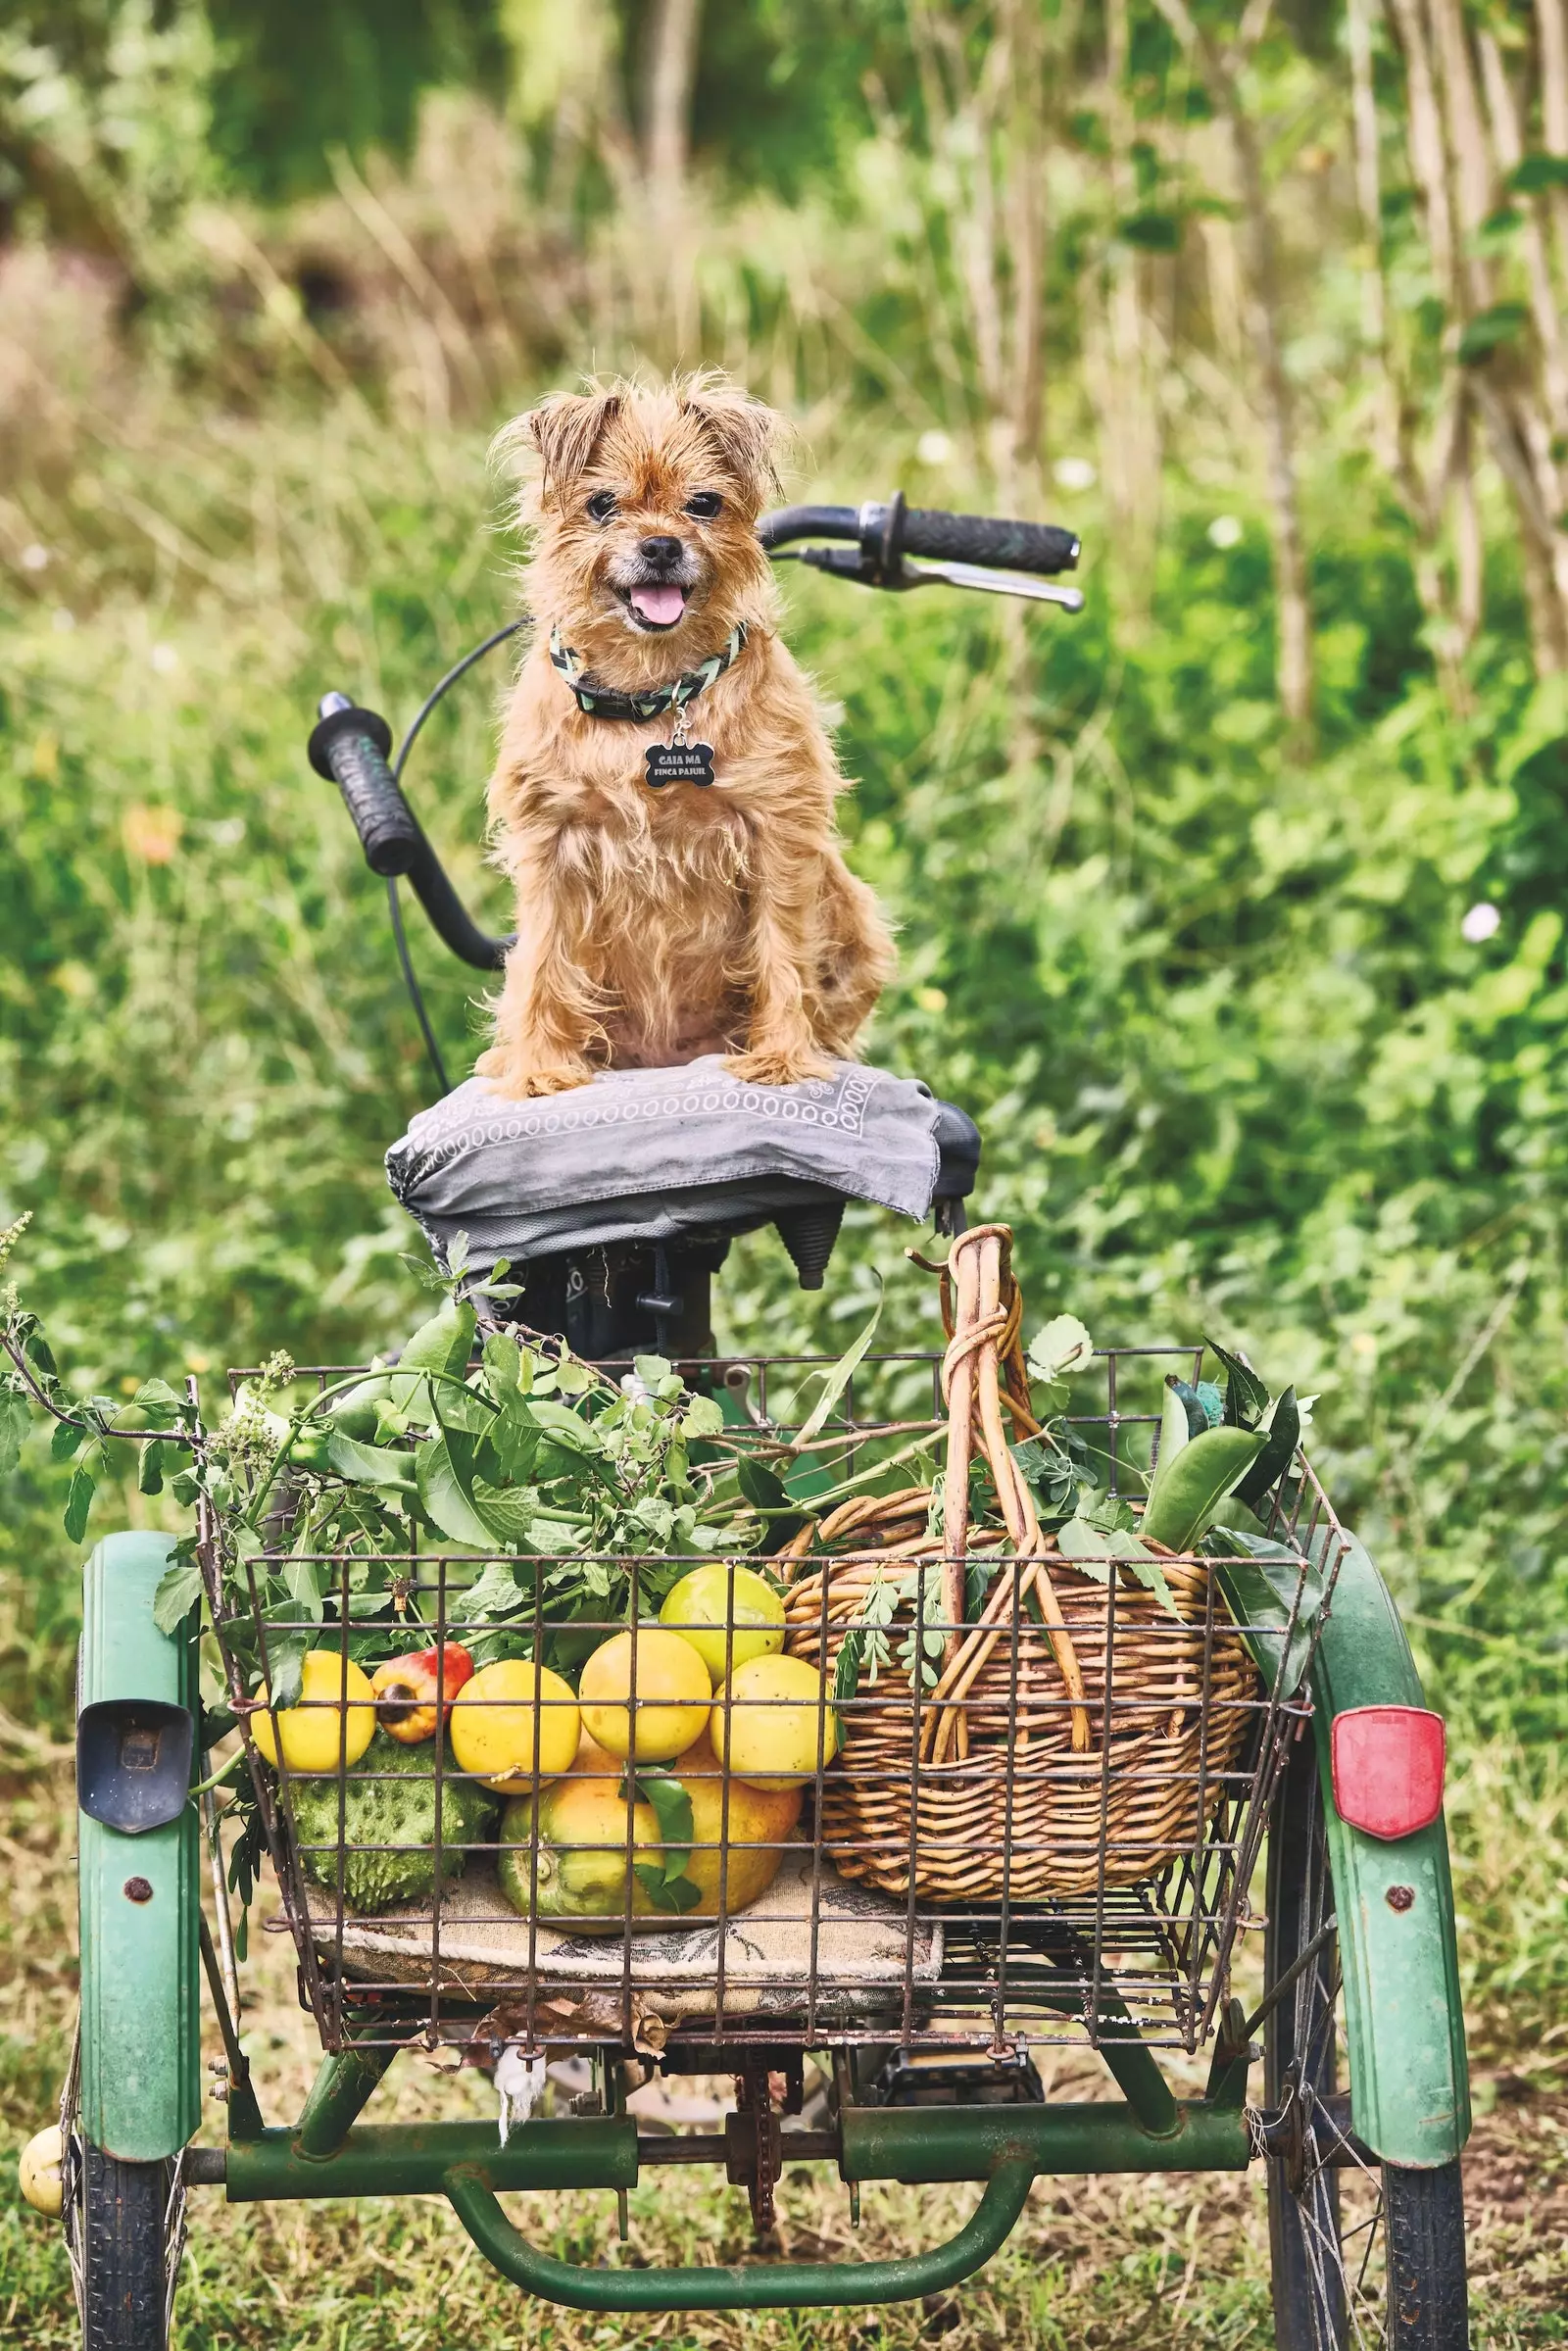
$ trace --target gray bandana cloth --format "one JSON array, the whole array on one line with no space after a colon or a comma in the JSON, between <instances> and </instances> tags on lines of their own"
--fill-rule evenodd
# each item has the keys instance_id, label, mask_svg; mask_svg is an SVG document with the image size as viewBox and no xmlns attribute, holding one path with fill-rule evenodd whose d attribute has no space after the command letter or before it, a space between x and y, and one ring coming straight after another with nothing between
<instances>
[{"instance_id":1,"label":"gray bandana cloth","mask_svg":"<svg viewBox=\"0 0 1568 2351\"><path fill-rule=\"evenodd\" d=\"M688 1231L765 1223L777 1210L837 1197L864 1200L919 1222L929 1214L938 1170L937 1102L925 1085L860 1064L836 1062L831 1077L787 1087L752 1086L733 1078L716 1053L677 1068L606 1072L568 1093L521 1102L501 1098L487 1080L474 1076L416 1119L385 1156L390 1187L445 1263L446 1246L460 1230L468 1236L470 1264L481 1275L503 1256L517 1264L562 1251L624 1241L671 1241Z\"/></svg>"}]
</instances>

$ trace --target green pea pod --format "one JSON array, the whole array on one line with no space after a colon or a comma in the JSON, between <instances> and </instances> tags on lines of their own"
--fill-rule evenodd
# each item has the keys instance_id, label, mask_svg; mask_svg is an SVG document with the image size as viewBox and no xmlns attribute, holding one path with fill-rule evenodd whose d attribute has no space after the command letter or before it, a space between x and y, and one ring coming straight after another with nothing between
<instances>
[{"instance_id":1,"label":"green pea pod","mask_svg":"<svg viewBox=\"0 0 1568 2351\"><path fill-rule=\"evenodd\" d=\"M1166 1463L1163 1453L1140 1530L1143 1537L1179 1553L1189 1551L1209 1523L1213 1513L1256 1458L1267 1440L1262 1433L1222 1426L1194 1437Z\"/></svg>"}]
</instances>

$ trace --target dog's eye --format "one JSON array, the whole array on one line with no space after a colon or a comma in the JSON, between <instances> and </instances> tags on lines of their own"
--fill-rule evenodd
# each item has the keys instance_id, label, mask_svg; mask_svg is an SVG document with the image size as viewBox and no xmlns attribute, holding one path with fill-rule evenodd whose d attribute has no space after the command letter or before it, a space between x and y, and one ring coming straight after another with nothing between
<instances>
[{"instance_id":1,"label":"dog's eye","mask_svg":"<svg viewBox=\"0 0 1568 2351\"><path fill-rule=\"evenodd\" d=\"M594 494L586 503L586 513L596 522L605 523L613 517L617 511L617 502L613 492L603 490Z\"/></svg>"},{"instance_id":2,"label":"dog's eye","mask_svg":"<svg viewBox=\"0 0 1568 2351\"><path fill-rule=\"evenodd\" d=\"M717 493L702 492L696 494L686 502L684 512L693 518L702 521L708 521L716 518L722 508L722 499Z\"/></svg>"}]
</instances>

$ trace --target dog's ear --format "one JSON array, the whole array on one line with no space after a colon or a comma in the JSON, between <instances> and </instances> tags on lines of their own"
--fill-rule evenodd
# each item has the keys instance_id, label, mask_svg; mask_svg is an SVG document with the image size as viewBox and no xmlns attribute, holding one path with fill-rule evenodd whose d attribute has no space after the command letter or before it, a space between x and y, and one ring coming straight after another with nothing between
<instances>
[{"instance_id":1,"label":"dog's ear","mask_svg":"<svg viewBox=\"0 0 1568 2351\"><path fill-rule=\"evenodd\" d=\"M773 453L784 426L776 413L739 388L723 384L700 384L684 394L680 405L701 426L717 451L736 487L759 508L780 488Z\"/></svg>"},{"instance_id":2,"label":"dog's ear","mask_svg":"<svg viewBox=\"0 0 1568 2351\"><path fill-rule=\"evenodd\" d=\"M539 454L542 491L546 498L571 486L587 467L606 426L620 412L621 398L616 391L594 390L581 394L560 393L552 395L520 421Z\"/></svg>"}]
</instances>

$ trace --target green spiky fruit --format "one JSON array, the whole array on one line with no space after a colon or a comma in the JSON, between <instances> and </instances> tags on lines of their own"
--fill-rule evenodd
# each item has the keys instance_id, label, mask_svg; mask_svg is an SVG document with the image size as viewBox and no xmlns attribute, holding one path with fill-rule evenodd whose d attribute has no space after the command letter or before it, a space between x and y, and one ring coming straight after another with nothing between
<instances>
[{"instance_id":1,"label":"green spiky fruit","mask_svg":"<svg viewBox=\"0 0 1568 2351\"><path fill-rule=\"evenodd\" d=\"M402 1903L430 1898L436 1887L434 1741L405 1746L378 1730L345 1786L336 1775L290 1779L290 1790L302 1868L313 1882L335 1893L338 1886L339 1799L342 1794L343 1899L352 1912L372 1914ZM460 1776L446 1754L441 1794L441 1880L447 1886L463 1874L469 1844L491 1837L496 1803L486 1789Z\"/></svg>"}]
</instances>

